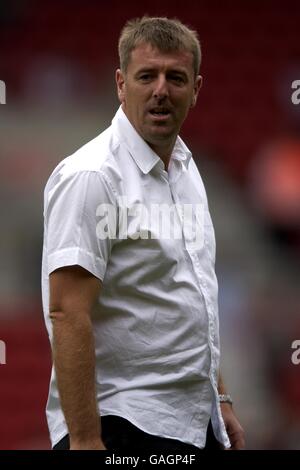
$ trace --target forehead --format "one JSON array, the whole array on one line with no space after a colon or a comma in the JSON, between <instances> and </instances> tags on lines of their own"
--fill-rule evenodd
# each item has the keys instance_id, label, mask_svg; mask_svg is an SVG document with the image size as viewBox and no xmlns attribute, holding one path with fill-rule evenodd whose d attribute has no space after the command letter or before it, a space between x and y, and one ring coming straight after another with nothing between
<instances>
[{"instance_id":1,"label":"forehead","mask_svg":"<svg viewBox=\"0 0 300 470\"><path fill-rule=\"evenodd\" d=\"M193 54L189 51L185 50L181 50L166 52L162 51L148 43L141 43L132 50L130 60L128 66L128 70L136 71L143 68L174 69L183 70L189 73L193 73L194 70L193 65Z\"/></svg>"}]
</instances>

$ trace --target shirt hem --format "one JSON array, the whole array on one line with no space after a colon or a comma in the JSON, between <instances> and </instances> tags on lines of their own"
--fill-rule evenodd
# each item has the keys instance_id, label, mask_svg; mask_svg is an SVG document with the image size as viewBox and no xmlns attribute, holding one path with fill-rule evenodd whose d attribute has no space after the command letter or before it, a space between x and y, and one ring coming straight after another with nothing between
<instances>
[{"instance_id":1,"label":"shirt hem","mask_svg":"<svg viewBox=\"0 0 300 470\"><path fill-rule=\"evenodd\" d=\"M205 442L204 445L200 447L199 444L194 443L190 440L184 440L180 438L177 436L173 436L166 434L162 435L158 433L151 432L147 429L142 426L133 418L123 413L119 413L114 411L102 411L100 416L106 416L111 415L126 419L127 420L132 424L144 432L153 436L157 436L163 438L177 440L183 443L192 445L202 450L205 446Z\"/></svg>"}]
</instances>

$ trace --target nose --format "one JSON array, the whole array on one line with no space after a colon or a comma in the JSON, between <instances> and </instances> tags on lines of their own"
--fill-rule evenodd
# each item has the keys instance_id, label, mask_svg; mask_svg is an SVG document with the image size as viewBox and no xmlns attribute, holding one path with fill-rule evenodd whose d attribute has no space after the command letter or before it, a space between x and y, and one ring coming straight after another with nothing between
<instances>
[{"instance_id":1,"label":"nose","mask_svg":"<svg viewBox=\"0 0 300 470\"><path fill-rule=\"evenodd\" d=\"M160 74L155 82L155 85L153 90L153 94L154 98L161 100L167 97L169 93L168 90L168 84L166 78L164 74Z\"/></svg>"}]
</instances>

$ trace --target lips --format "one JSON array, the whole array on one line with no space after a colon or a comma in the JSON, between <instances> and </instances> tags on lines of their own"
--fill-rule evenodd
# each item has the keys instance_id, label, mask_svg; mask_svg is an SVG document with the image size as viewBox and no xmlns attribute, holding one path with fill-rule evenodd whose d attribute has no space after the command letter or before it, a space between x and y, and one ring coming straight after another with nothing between
<instances>
[{"instance_id":1,"label":"lips","mask_svg":"<svg viewBox=\"0 0 300 470\"><path fill-rule=\"evenodd\" d=\"M151 118L152 122L154 122L158 124L165 124L169 119L171 115L171 111L170 108L161 106L156 106L149 109L149 114Z\"/></svg>"},{"instance_id":2,"label":"lips","mask_svg":"<svg viewBox=\"0 0 300 470\"><path fill-rule=\"evenodd\" d=\"M149 112L154 116L168 116L170 113L170 109L165 107L154 107L149 110Z\"/></svg>"}]
</instances>

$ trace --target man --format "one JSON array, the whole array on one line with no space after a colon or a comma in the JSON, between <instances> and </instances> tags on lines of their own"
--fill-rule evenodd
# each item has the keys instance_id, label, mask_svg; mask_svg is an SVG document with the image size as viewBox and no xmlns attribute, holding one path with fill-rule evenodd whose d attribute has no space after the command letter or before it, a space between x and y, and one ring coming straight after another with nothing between
<instances>
[{"instance_id":1,"label":"man","mask_svg":"<svg viewBox=\"0 0 300 470\"><path fill-rule=\"evenodd\" d=\"M120 106L110 128L60 163L51 176L45 190L45 226L43 260L43 301L46 322L52 345L54 368L52 373L47 413L52 443L55 449L124 449L184 451L220 445L237 449L244 448L243 431L234 414L219 374L219 351L217 297L217 283L214 270L215 242L204 186L190 152L177 134L189 111L196 103L202 79L199 74L200 46L196 34L177 20L145 17L126 23L119 41L120 69L115 72ZM162 233L161 222L170 230ZM187 212L192 206L202 210ZM192 227L195 222L198 232Z\"/></svg>"}]
</instances>

